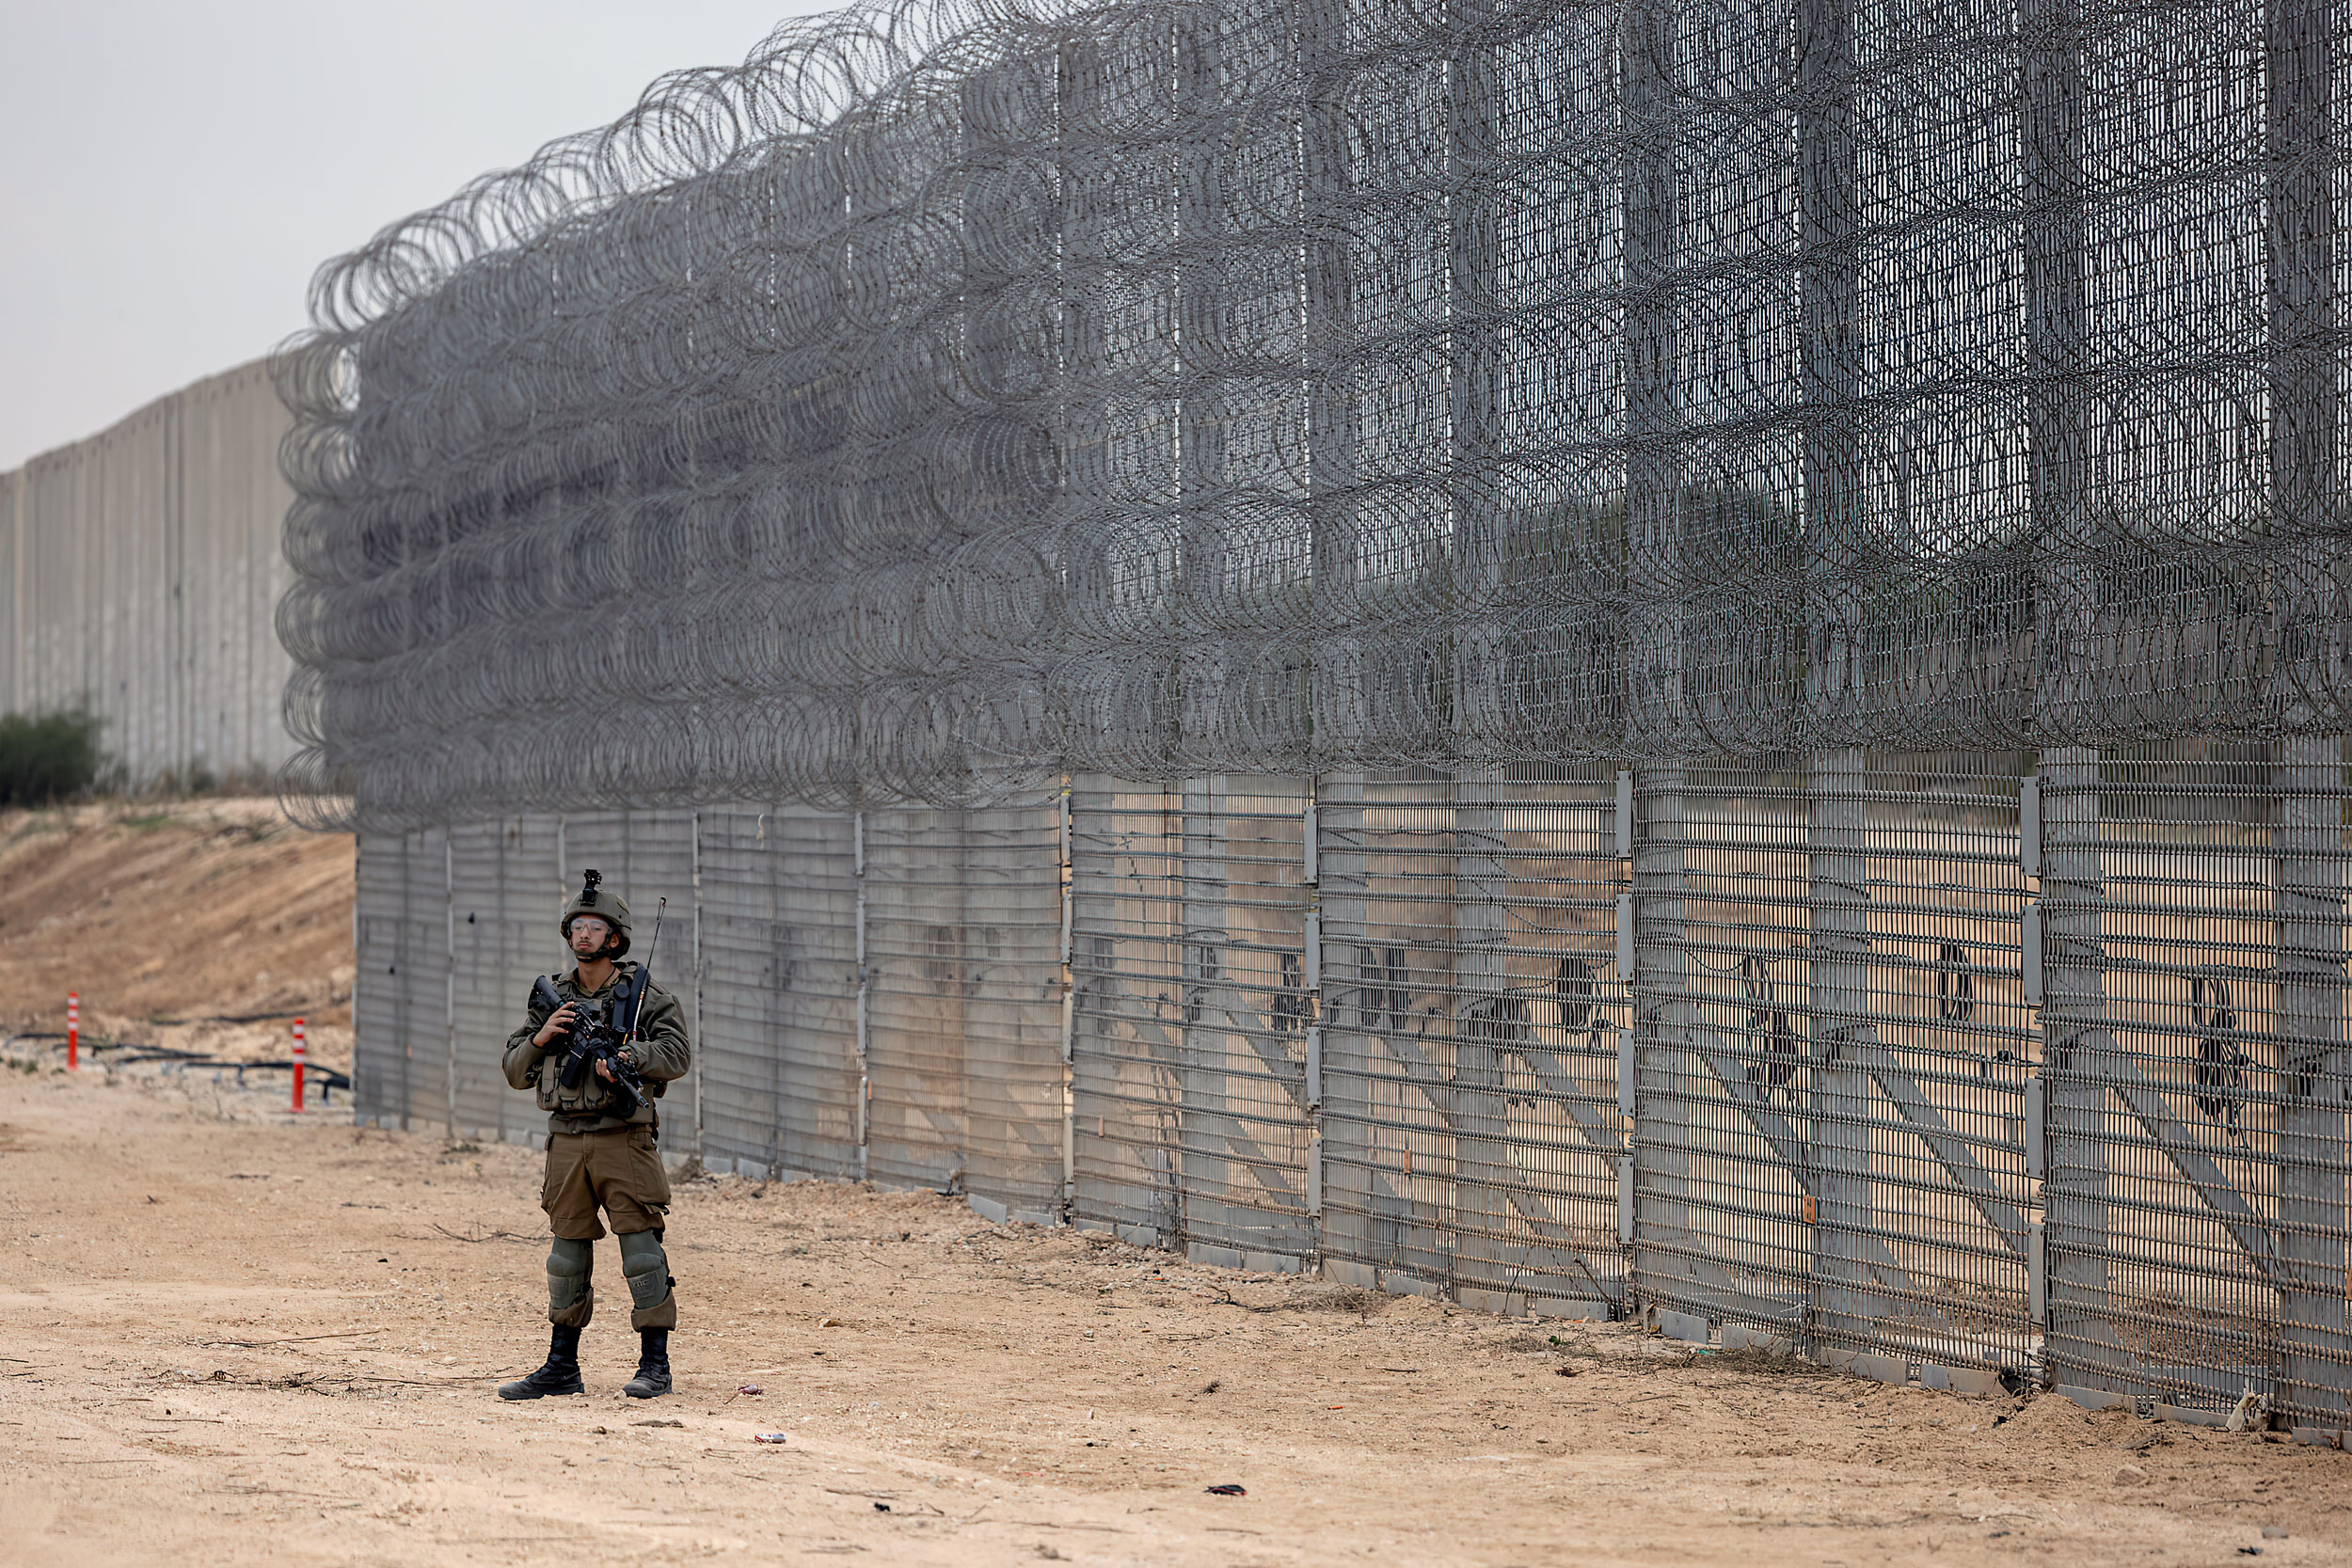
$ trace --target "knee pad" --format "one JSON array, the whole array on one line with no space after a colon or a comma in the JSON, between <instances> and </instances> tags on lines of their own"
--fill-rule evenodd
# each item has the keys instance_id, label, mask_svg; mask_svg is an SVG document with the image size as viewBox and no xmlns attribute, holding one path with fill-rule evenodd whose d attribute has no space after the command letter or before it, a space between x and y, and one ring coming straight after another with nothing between
<instances>
[{"instance_id":1,"label":"knee pad","mask_svg":"<svg viewBox=\"0 0 2352 1568\"><path fill-rule=\"evenodd\" d=\"M588 1291L593 1261L593 1244L589 1242L558 1238L553 1241L547 1263L551 1311L562 1312L577 1305Z\"/></svg>"},{"instance_id":2,"label":"knee pad","mask_svg":"<svg viewBox=\"0 0 2352 1568\"><path fill-rule=\"evenodd\" d=\"M659 1230L625 1234L618 1238L624 1272L636 1308L648 1311L666 1299L672 1287Z\"/></svg>"}]
</instances>

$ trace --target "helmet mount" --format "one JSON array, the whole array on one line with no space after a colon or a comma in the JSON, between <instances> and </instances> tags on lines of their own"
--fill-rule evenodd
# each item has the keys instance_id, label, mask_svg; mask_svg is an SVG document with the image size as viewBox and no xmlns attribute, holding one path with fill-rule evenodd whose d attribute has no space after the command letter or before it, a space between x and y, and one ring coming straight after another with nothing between
<instances>
[{"instance_id":1,"label":"helmet mount","mask_svg":"<svg viewBox=\"0 0 2352 1568\"><path fill-rule=\"evenodd\" d=\"M583 871L580 891L566 902L560 920L560 930L568 945L573 923L579 918L591 917L600 920L611 929L614 940L608 957L619 958L628 952L632 935L628 903L619 893L604 889L602 873L593 868Z\"/></svg>"}]
</instances>

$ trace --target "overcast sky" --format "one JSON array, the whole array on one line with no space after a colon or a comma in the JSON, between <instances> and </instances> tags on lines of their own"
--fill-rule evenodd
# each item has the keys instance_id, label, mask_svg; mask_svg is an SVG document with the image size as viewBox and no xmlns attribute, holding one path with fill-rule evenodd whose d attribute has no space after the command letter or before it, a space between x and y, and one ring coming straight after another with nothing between
<instances>
[{"instance_id":1,"label":"overcast sky","mask_svg":"<svg viewBox=\"0 0 2352 1568\"><path fill-rule=\"evenodd\" d=\"M598 0L423 0L388 7L336 0L0 0L0 469L103 428L153 398L261 355L304 325L305 289L316 265L406 213L438 200L483 169L515 164L549 138L618 118L654 77L675 67L738 63L780 18L834 8L803 0L699 0L663 5Z\"/></svg>"}]
</instances>

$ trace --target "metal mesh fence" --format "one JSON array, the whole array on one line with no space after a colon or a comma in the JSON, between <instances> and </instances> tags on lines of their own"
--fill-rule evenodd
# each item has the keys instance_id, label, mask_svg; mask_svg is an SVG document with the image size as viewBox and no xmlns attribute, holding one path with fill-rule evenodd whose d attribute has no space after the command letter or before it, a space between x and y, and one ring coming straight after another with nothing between
<instances>
[{"instance_id":1,"label":"metal mesh fence","mask_svg":"<svg viewBox=\"0 0 2352 1568\"><path fill-rule=\"evenodd\" d=\"M1071 793L1073 1056L1078 1202L1138 1240L1181 1240L1229 1264L1292 1268L1311 1250L1307 1148L1308 983L1303 791L1295 782L1214 776L1159 788L1098 778L1080 781Z\"/></svg>"},{"instance_id":2,"label":"metal mesh fence","mask_svg":"<svg viewBox=\"0 0 2352 1568\"><path fill-rule=\"evenodd\" d=\"M353 1013L356 1037L355 1099L361 1117L426 1117L445 1108L453 1039L449 1008L449 863L439 832L421 832L400 836L366 835L358 842L355 915L356 972Z\"/></svg>"},{"instance_id":3,"label":"metal mesh fence","mask_svg":"<svg viewBox=\"0 0 2352 1568\"><path fill-rule=\"evenodd\" d=\"M869 1117L866 1171L878 1180L973 1193L1029 1215L1055 1215L1061 1195L1061 1004L1058 963L1062 899L1057 809L1041 807L866 813L852 820L864 833Z\"/></svg>"},{"instance_id":4,"label":"metal mesh fence","mask_svg":"<svg viewBox=\"0 0 2352 1568\"><path fill-rule=\"evenodd\" d=\"M1097 1226L1202 1258L1551 1316L1648 1314L1676 1331L1783 1344L1872 1375L1980 1390L2042 1379L2082 1397L2217 1421L2250 1395L2307 1433L2342 1429L2352 1368L2343 921L2345 770L2341 746L2287 739L1989 754L1836 750L1759 759L1138 783L1089 775L1032 804L831 813L801 805L524 817L361 839L358 1092L363 1115L445 1124L462 1135L533 1138L542 1121L495 1073L532 974L562 958L551 927L565 868L599 864L639 909L641 952L662 888L673 903L658 967L697 1018L698 1074L663 1110L666 1146L718 1169L856 1178L963 1193L995 1215Z\"/></svg>"},{"instance_id":5,"label":"metal mesh fence","mask_svg":"<svg viewBox=\"0 0 2352 1568\"><path fill-rule=\"evenodd\" d=\"M1296 0L1292 4L904 7L794 24L737 71L665 80L630 117L398 226L321 274L314 337L279 364L290 406L296 804L366 832L362 929L417 945L439 850L444 947L401 970L426 987L536 844L694 914L686 952L706 1064L687 1141L710 1164L920 1182L1257 1267L1300 1268L1518 1311L1646 1311L1674 1330L1782 1342L1872 1374L1981 1388L2023 1377L2211 1420L2252 1399L2309 1433L2346 1426L2351 1056L2345 1032L2344 374L2345 19L2317 3L1963 7ZM380 1110L491 1119L478 1058L542 938L529 923L507 957L459 958L435 1080L423 991L367 979L361 1037Z\"/></svg>"},{"instance_id":6,"label":"metal mesh fence","mask_svg":"<svg viewBox=\"0 0 2352 1568\"><path fill-rule=\"evenodd\" d=\"M2024 1165L2029 1038L2019 999L2026 885L2019 856L2020 776L2012 759L1831 752L1760 765L1685 768L1645 779L1633 884L1647 969L1636 980L1638 1101L1661 1109L1636 1128L1638 1226L1661 1240L1640 1253L1645 1293L1829 1351L1888 1354L1939 1368L2026 1366L2030 1210Z\"/></svg>"},{"instance_id":7,"label":"metal mesh fence","mask_svg":"<svg viewBox=\"0 0 2352 1568\"><path fill-rule=\"evenodd\" d=\"M1504 1309L1605 1315L1624 1301L1617 1214L1618 1163L1626 1151L1615 1077L1625 992L1615 971L1615 900L1620 879L1612 770L1592 766L1442 775L1350 776L1331 783L1316 802L1324 1010L1319 1023L1324 1253L1345 1277L1422 1290L1449 1287L1457 1299Z\"/></svg>"},{"instance_id":8,"label":"metal mesh fence","mask_svg":"<svg viewBox=\"0 0 2352 1568\"><path fill-rule=\"evenodd\" d=\"M2051 1358L2059 1380L2106 1389L2122 1377L2156 1401L2202 1408L2250 1386L2323 1424L2341 1424L2352 1343L2345 1336L2346 1249L2343 927L2344 770L2339 745L2295 741L2274 747L2143 747L2103 760L2068 756L2042 789L2043 914L2053 998L2045 1007Z\"/></svg>"},{"instance_id":9,"label":"metal mesh fence","mask_svg":"<svg viewBox=\"0 0 2352 1568\"><path fill-rule=\"evenodd\" d=\"M699 814L701 1022L698 1060L704 1157L712 1166L854 1177L859 1168L855 823L850 819L795 806L707 808Z\"/></svg>"}]
</instances>

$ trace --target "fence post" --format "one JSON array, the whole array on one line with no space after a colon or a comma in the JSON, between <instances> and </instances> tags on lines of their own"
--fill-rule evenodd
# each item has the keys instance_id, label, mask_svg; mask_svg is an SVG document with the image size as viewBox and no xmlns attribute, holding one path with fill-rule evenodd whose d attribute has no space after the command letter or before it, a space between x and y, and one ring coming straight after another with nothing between
<instances>
[{"instance_id":1,"label":"fence post","mask_svg":"<svg viewBox=\"0 0 2352 1568\"><path fill-rule=\"evenodd\" d=\"M2341 689L2324 652L2332 639L2310 637L2307 627L2327 625L2340 553L2336 499L2341 484L2336 289L2337 205L2331 191L2335 41L2328 0L2268 0L2266 24L2267 308L2272 413L2269 455L2274 534L2284 542L2275 597L2277 705L2293 733L2275 743L2275 958L2283 1092L2279 1144L2281 1386L2292 1424L2338 1431L2352 1425L2352 1274L2347 1274L2347 1228L2352 1228L2345 1101L2352 1059L2344 1045L2344 879L2343 739L2327 730L2317 693Z\"/></svg>"},{"instance_id":2,"label":"fence post","mask_svg":"<svg viewBox=\"0 0 2352 1568\"><path fill-rule=\"evenodd\" d=\"M854 899L854 949L856 990L854 1006L854 1044L856 1073L856 1096L854 1124L858 1180L867 1180L871 1090L868 1057L870 966L868 962L866 813L862 810L852 813Z\"/></svg>"},{"instance_id":3,"label":"fence post","mask_svg":"<svg viewBox=\"0 0 2352 1568\"><path fill-rule=\"evenodd\" d=\"M445 1084L445 1123L447 1142L458 1142L458 1132L455 1120L458 1094L458 1065L455 1000L456 979L456 947L453 877L453 841L449 829L442 829L444 882L443 892L445 979L444 1018L446 1047Z\"/></svg>"},{"instance_id":4,"label":"fence post","mask_svg":"<svg viewBox=\"0 0 2352 1568\"><path fill-rule=\"evenodd\" d=\"M1453 1212L1449 1227L1454 1288L1508 1288L1509 1189L1514 1165L1504 1089L1509 1053L1519 1034L1508 991L1504 847L1494 804L1501 770L1489 768L1456 768L1453 782L1452 938L1454 973L1450 1007L1454 1053L1451 1109L1454 1149Z\"/></svg>"},{"instance_id":5,"label":"fence post","mask_svg":"<svg viewBox=\"0 0 2352 1568\"><path fill-rule=\"evenodd\" d=\"M1222 8L1214 5L1182 13L1175 29L1172 87L1179 141L1174 152L1176 230L1188 249L1178 268L1180 404L1176 458L1181 563L1177 593L1180 741L1189 749L1217 742L1226 672L1215 647L1196 644L1191 635L1214 626L1223 596L1227 560L1224 512L1229 432L1223 387L1229 331L1221 277L1210 253L1224 226ZM1223 1208L1211 1194L1232 1197L1237 1172L1224 1110L1232 1053L1227 952L1227 778L1219 773L1189 776L1181 783L1181 933L1184 945L1175 1240L1185 1244L1201 1238L1205 1214Z\"/></svg>"},{"instance_id":6,"label":"fence post","mask_svg":"<svg viewBox=\"0 0 2352 1568\"><path fill-rule=\"evenodd\" d=\"M1318 752L1346 756L1361 744L1366 715L1359 646L1349 632L1358 583L1357 485L1361 411L1355 372L1345 352L1355 340L1355 268L1346 198L1353 188L1347 81L1342 72L1349 15L1348 0L1298 0L1298 36L1305 89L1299 139L1303 210L1307 224L1302 300L1310 462L1308 505L1314 617L1312 728ZM1330 1248L1327 1209L1327 1104L1334 1046L1342 1039L1335 1002L1344 991L1327 983L1336 955L1353 955L1363 941L1366 911L1362 823L1363 776L1310 770L1305 847L1312 915L1309 936L1312 987L1305 1093L1310 1122L1307 1180L1310 1231L1319 1268Z\"/></svg>"},{"instance_id":7,"label":"fence post","mask_svg":"<svg viewBox=\"0 0 2352 1568\"><path fill-rule=\"evenodd\" d=\"M1060 991L1058 1016L1061 1071L1061 1141L1062 1173L1060 1209L1063 1224L1074 1224L1076 1217L1075 1164L1075 995L1074 974L1075 897L1074 827L1073 817L1073 776L1064 773L1060 783L1057 812L1059 901L1058 980Z\"/></svg>"},{"instance_id":8,"label":"fence post","mask_svg":"<svg viewBox=\"0 0 2352 1568\"><path fill-rule=\"evenodd\" d=\"M2033 728L2046 743L2084 733L2095 679L2096 584L2085 471L2090 409L2081 373L2089 358L2083 157L2084 79L2079 0L2026 0L2021 19L2021 157L2025 199L2039 211L2024 227L2028 442L2027 479L2037 547L2034 579L2037 661L2032 673ZM2049 1155L2045 1185L2045 1356L2056 1380L2128 1391L2124 1359L2112 1324L2107 1263L2106 1090L2100 1065L2114 1047L2106 1024L2099 750L2095 747L2045 743L2041 757L2043 1076Z\"/></svg>"},{"instance_id":9,"label":"fence post","mask_svg":"<svg viewBox=\"0 0 2352 1568\"><path fill-rule=\"evenodd\" d=\"M1852 590L1861 539L1855 424L1860 388L1858 293L1852 249L1859 173L1853 122L1853 0L1800 0L1796 40L1797 150L1801 214L1802 383L1810 418L1803 436L1804 518L1807 577L1807 704L1816 730L1835 736L1849 721L1861 683L1858 660L1861 606ZM1859 1250L1872 1230L1870 1083L1851 1053L1867 1039L1868 863L1866 851L1863 748L1845 744L1813 753L1809 778L1808 866L1811 1147L1795 1146L1815 1169L1791 1173L1802 1193L1811 1180L1814 1341L1855 1349L1872 1339L1871 1274Z\"/></svg>"},{"instance_id":10,"label":"fence post","mask_svg":"<svg viewBox=\"0 0 2352 1568\"><path fill-rule=\"evenodd\" d=\"M417 861L422 834L410 830L398 835L399 902L392 927L393 956L389 964L391 1025L400 1053L400 1125L402 1132L416 1132L422 1121L421 1106L417 1100L418 1038L416 966L420 958L415 903L420 892Z\"/></svg>"},{"instance_id":11,"label":"fence post","mask_svg":"<svg viewBox=\"0 0 2352 1568\"><path fill-rule=\"evenodd\" d=\"M1459 0L1450 8L1448 273L1451 285L1451 493L1455 613L1465 618L1456 632L1453 723L1457 755L1454 783L1453 945L1454 1283L1462 1288L1466 1257L1478 1286L1509 1288L1513 1157L1504 1086L1512 1050L1523 1041L1508 987L1503 840L1496 809L1502 771L1481 762L1500 728L1498 597L1502 559L1497 473L1501 332L1489 315L1496 295L1499 234L1486 176L1494 156L1495 46L1480 30L1493 22L1493 0Z\"/></svg>"},{"instance_id":12,"label":"fence post","mask_svg":"<svg viewBox=\"0 0 2352 1568\"><path fill-rule=\"evenodd\" d=\"M1233 1172L1225 1117L1220 1115L1231 1065L1225 955L1228 947L1226 836L1230 830L1224 776L1213 775L1184 781L1181 801L1181 918L1183 983L1178 1077L1176 1239L1185 1243L1200 1239L1201 1215L1218 1205L1212 1194L1232 1194Z\"/></svg>"},{"instance_id":13,"label":"fence post","mask_svg":"<svg viewBox=\"0 0 2352 1568\"><path fill-rule=\"evenodd\" d=\"M1642 1296L1654 1303L1671 1277L1692 1282L1698 1265L1698 1244L1690 1227L1691 1154L1693 1133L1690 1105L1694 1005L1689 994L1684 920L1685 823L1684 769L1677 764L1658 764L1641 769L1636 799L1641 813L1631 870L1635 972L1631 983L1634 1069L1633 1245ZM1628 1309L1635 1307L1629 1285Z\"/></svg>"},{"instance_id":14,"label":"fence post","mask_svg":"<svg viewBox=\"0 0 2352 1568\"><path fill-rule=\"evenodd\" d=\"M2116 1335L2106 1257L2109 1220L2106 1120L2108 1096L2101 1063L2115 1047L2106 1022L2100 756L2097 748L2054 747L2042 752L2040 790L2042 871L2038 898L2026 917L2040 920L2042 1070L2044 1133L2045 1355L2053 1381L2130 1393L2124 1354Z\"/></svg>"},{"instance_id":15,"label":"fence post","mask_svg":"<svg viewBox=\"0 0 2352 1568\"><path fill-rule=\"evenodd\" d=\"M938 1152L947 1185L973 1191L975 1072L974 1068L974 1017L988 1010L977 1006L986 953L985 930L976 928L976 901L981 917L996 916L984 898L975 899L975 811L954 806L931 813L952 882L942 894L929 896L914 865L902 869L899 907L909 916L918 908L940 920L924 932L932 971L945 976L944 991L930 999L938 1010L933 1044L940 1066L930 1073L922 1072L919 1057L906 1060L902 1092L909 1105L917 1105L944 1144L952 1127L954 1147ZM921 842L921 811L905 811L909 847ZM1001 1094L1007 1062L998 1062L997 1090ZM997 1045L1017 1052L1016 1041L1000 1038Z\"/></svg>"},{"instance_id":16,"label":"fence post","mask_svg":"<svg viewBox=\"0 0 2352 1568\"><path fill-rule=\"evenodd\" d=\"M1871 1343L1874 1328L1869 1269L1859 1249L1873 1229L1871 1094L1867 1073L1853 1059L1854 1049L1867 1044L1868 861L1864 849L1864 751L1856 746L1815 752L1808 792L1810 798L1809 870L1812 1170L1795 1173L1799 1185L1812 1180L1813 1338L1820 1348L1858 1349Z\"/></svg>"},{"instance_id":17,"label":"fence post","mask_svg":"<svg viewBox=\"0 0 2352 1568\"><path fill-rule=\"evenodd\" d=\"M1303 811L1302 834L1302 878L1309 902L1302 958L1306 996L1304 1083L1302 1092L1307 1127L1306 1135L1304 1185L1307 1229L1312 1253L1307 1260L1308 1272L1320 1272L1322 1224L1323 1148L1321 1121L1324 1035L1327 1010L1325 1004L1324 978L1327 955L1321 881L1321 776L1311 773Z\"/></svg>"},{"instance_id":18,"label":"fence post","mask_svg":"<svg viewBox=\"0 0 2352 1568\"><path fill-rule=\"evenodd\" d=\"M1637 825L1630 874L1635 963L1629 982L1635 1074L1633 1258L1640 1267L1629 1275L1627 1309L1658 1296L1671 1273L1688 1276L1694 1264L1689 1225L1691 1028L1694 1016L1687 990L1683 893L1685 846L1681 752L1687 740L1682 562L1678 528L1679 458L1675 450L1677 324L1671 289L1677 219L1670 0L1632 0L1622 16L1619 47L1627 149L1620 195L1625 237L1626 519L1629 603L1624 702L1630 750L1662 759L1637 773Z\"/></svg>"},{"instance_id":19,"label":"fence post","mask_svg":"<svg viewBox=\"0 0 2352 1568\"><path fill-rule=\"evenodd\" d=\"M1301 302L1310 459L1307 499L1313 613L1312 732L1317 753L1343 757L1362 743L1367 714L1359 641L1350 634L1359 579L1359 449L1362 413L1358 373L1347 352L1356 341L1354 245L1347 202L1354 185L1346 79L1341 74L1349 14L1348 0L1298 0L1301 64L1306 85L1300 138L1303 214L1308 228Z\"/></svg>"},{"instance_id":20,"label":"fence post","mask_svg":"<svg viewBox=\"0 0 2352 1568\"><path fill-rule=\"evenodd\" d=\"M699 1164L705 1160L705 1085L708 1075L704 1025L704 993L702 811L698 806L691 813L691 865L692 906L691 964L692 968L691 1027L692 1049L701 1059L693 1075L694 1157Z\"/></svg>"},{"instance_id":21,"label":"fence post","mask_svg":"<svg viewBox=\"0 0 2352 1568\"><path fill-rule=\"evenodd\" d=\"M2279 1145L2279 1243L2283 1271L2280 1303L2280 1382L2296 1425L2340 1431L2352 1425L2352 1335L2348 1335L2347 1208L2346 1083L2352 1068L2344 1048L2344 770L2338 736L2291 736L2276 742L2277 825L2273 828L2275 952L2282 1099Z\"/></svg>"},{"instance_id":22,"label":"fence post","mask_svg":"<svg viewBox=\"0 0 2352 1568\"><path fill-rule=\"evenodd\" d=\"M1629 1292L1621 1306L1630 1309L1637 1233L1634 1200L1635 1178L1632 1149L1637 1124L1638 1099L1634 979L1639 962L1632 873L1636 838L1636 784L1634 771L1629 768L1616 772L1613 837L1617 872L1614 917L1613 969L1627 1000L1628 1011L1625 1027L1617 1033L1616 1103L1623 1151L1615 1160L1617 1238L1623 1255L1623 1281Z\"/></svg>"}]
</instances>

